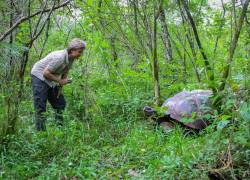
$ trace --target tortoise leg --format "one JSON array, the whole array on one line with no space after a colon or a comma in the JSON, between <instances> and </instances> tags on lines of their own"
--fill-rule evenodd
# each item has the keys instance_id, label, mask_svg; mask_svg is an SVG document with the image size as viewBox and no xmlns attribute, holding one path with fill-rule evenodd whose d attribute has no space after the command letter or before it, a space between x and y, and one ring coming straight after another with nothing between
<instances>
[{"instance_id":1,"label":"tortoise leg","mask_svg":"<svg viewBox=\"0 0 250 180\"><path fill-rule=\"evenodd\" d=\"M169 121L164 121L166 122L162 122L158 125L161 127L162 127L162 128L165 133L169 133L170 132L174 129L175 129L175 124L173 122Z\"/></svg>"},{"instance_id":2,"label":"tortoise leg","mask_svg":"<svg viewBox=\"0 0 250 180\"><path fill-rule=\"evenodd\" d=\"M156 119L156 124L157 122L158 127L161 127L165 133L169 133L171 131L175 128L175 126L174 122L172 122L170 117L168 116L163 116L165 117L161 117Z\"/></svg>"},{"instance_id":3,"label":"tortoise leg","mask_svg":"<svg viewBox=\"0 0 250 180\"><path fill-rule=\"evenodd\" d=\"M184 132L183 133L183 138L185 138L189 136L193 136L198 134L199 132L200 131L190 128L186 128Z\"/></svg>"}]
</instances>

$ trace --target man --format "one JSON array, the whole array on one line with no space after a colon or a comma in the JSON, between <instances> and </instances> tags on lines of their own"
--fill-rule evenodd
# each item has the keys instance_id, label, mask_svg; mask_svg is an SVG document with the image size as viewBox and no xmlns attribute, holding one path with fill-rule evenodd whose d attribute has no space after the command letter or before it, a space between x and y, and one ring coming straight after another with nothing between
<instances>
[{"instance_id":1,"label":"man","mask_svg":"<svg viewBox=\"0 0 250 180\"><path fill-rule=\"evenodd\" d=\"M67 49L56 51L50 53L45 57L36 63L31 70L32 88L34 100L35 116L35 123L37 131L43 131L47 129L45 124L46 120L45 114L46 110L46 105L47 99L55 111L55 119L58 125L61 126L63 125L63 118L62 113L66 106L66 102L62 93L61 92L61 87L71 82L67 75L74 61L81 56L86 46L85 42L75 37L69 44Z\"/></svg>"}]
</instances>

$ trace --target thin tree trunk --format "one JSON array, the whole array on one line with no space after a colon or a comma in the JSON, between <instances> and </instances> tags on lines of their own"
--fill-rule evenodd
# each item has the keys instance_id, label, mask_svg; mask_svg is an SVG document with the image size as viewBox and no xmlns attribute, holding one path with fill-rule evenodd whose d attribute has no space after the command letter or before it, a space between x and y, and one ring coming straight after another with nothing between
<instances>
[{"instance_id":1,"label":"thin tree trunk","mask_svg":"<svg viewBox=\"0 0 250 180\"><path fill-rule=\"evenodd\" d=\"M241 30L244 21L245 15L246 17L247 9L249 4L249 0L246 0L243 6L242 12L241 13L240 18L237 24L238 26L236 29L235 33L234 33L232 42L230 46L229 53L227 60L226 65L224 68L222 79L222 82L219 88L220 91L223 91L225 87L227 79L228 79L229 75L229 73L235 50L236 49L238 40Z\"/></svg>"},{"instance_id":2,"label":"thin tree trunk","mask_svg":"<svg viewBox=\"0 0 250 180\"><path fill-rule=\"evenodd\" d=\"M7 77L10 81L11 77L13 70L12 63L13 65L13 60L12 51L10 47L10 53L9 51L10 55L9 68L9 73L5 73L7 74ZM12 12L10 14L10 19L9 26L12 27L13 25L13 16L14 18L13 14L14 15L13 11L13 7L14 3L13 0L10 0L10 4ZM9 40L9 44L12 45L13 43L13 32L11 32L10 35Z\"/></svg>"},{"instance_id":3,"label":"thin tree trunk","mask_svg":"<svg viewBox=\"0 0 250 180\"><path fill-rule=\"evenodd\" d=\"M219 39L221 36L221 34L220 34L222 30L223 26L223 22L220 24L219 31L219 33L216 38L214 49L213 53L214 55L214 59L215 57L215 56L218 44ZM224 20L226 11L223 0L221 0L223 11L221 17L222 22L223 20Z\"/></svg>"},{"instance_id":4,"label":"thin tree trunk","mask_svg":"<svg viewBox=\"0 0 250 180\"><path fill-rule=\"evenodd\" d=\"M179 39L179 40L183 47L185 52L186 52L189 57L191 63L194 69L196 76L197 80L200 84L201 81L201 78L199 73L195 62L197 58L197 57L194 45L193 39L191 38L191 34L189 30L189 29L186 28L185 23L185 19L186 21L185 15L182 8L180 4L180 1L178 4L180 10L182 21L182 23L184 27L186 33L185 34L186 39L188 40L189 46L191 50L192 54L193 57L190 56L187 50L185 45L183 45L182 40L180 38L180 34L176 35L177 39Z\"/></svg>"},{"instance_id":5,"label":"thin tree trunk","mask_svg":"<svg viewBox=\"0 0 250 180\"><path fill-rule=\"evenodd\" d=\"M44 39L42 47L39 55L39 59L41 59L42 55L46 45L49 35L50 23L50 18L48 21L46 30L45 35L45 39ZM68 39L68 36L67 37Z\"/></svg>"},{"instance_id":6,"label":"thin tree trunk","mask_svg":"<svg viewBox=\"0 0 250 180\"><path fill-rule=\"evenodd\" d=\"M150 52L153 52L153 38L155 37L152 37L153 35L151 24L151 21L150 16L147 12L147 8L146 5L143 5L144 15L144 22L143 20L145 28L146 29L147 39L148 40L147 44L148 48L149 46Z\"/></svg>"},{"instance_id":7,"label":"thin tree trunk","mask_svg":"<svg viewBox=\"0 0 250 180\"><path fill-rule=\"evenodd\" d=\"M39 24L36 24L36 26L34 30L34 31L30 32L33 34L30 35L32 36L28 43L26 43L26 47L28 47L28 50L23 53L23 57L21 65L21 68L19 72L20 83L21 87L20 86L20 91L19 95L21 96L22 90L23 89L24 75L26 67L28 60L29 54L29 50L32 46L34 41L40 36L45 26L49 21L51 15L55 6L55 0L52 8L51 6L51 8L44 22L41 26L41 27L38 32ZM37 34L34 34L31 32L35 32Z\"/></svg>"},{"instance_id":8,"label":"thin tree trunk","mask_svg":"<svg viewBox=\"0 0 250 180\"><path fill-rule=\"evenodd\" d=\"M138 5L138 0L133 0L132 4L133 4L134 21L135 34L138 39L138 41L141 43L139 44L143 44L140 37L139 33L138 24L138 13L137 9ZM139 57L137 53L135 53L135 60L133 64L133 66L136 66L139 62Z\"/></svg>"},{"instance_id":9,"label":"thin tree trunk","mask_svg":"<svg viewBox=\"0 0 250 180\"><path fill-rule=\"evenodd\" d=\"M103 1L101 0L99 0L98 3L98 7L97 11L98 15L98 19L101 27L104 28L105 24L101 15L101 10Z\"/></svg>"},{"instance_id":10,"label":"thin tree trunk","mask_svg":"<svg viewBox=\"0 0 250 180\"><path fill-rule=\"evenodd\" d=\"M133 0L133 6L134 14L134 18L135 32L137 36L139 34L138 25L138 20L137 11L138 1L137 0Z\"/></svg>"},{"instance_id":11,"label":"thin tree trunk","mask_svg":"<svg viewBox=\"0 0 250 180\"><path fill-rule=\"evenodd\" d=\"M118 58L117 51L116 50L116 46L115 39L116 41L115 32L112 32L110 36L110 42L112 54L113 60L114 63L115 61L115 66L117 66L117 62L116 62Z\"/></svg>"},{"instance_id":12,"label":"thin tree trunk","mask_svg":"<svg viewBox=\"0 0 250 180\"><path fill-rule=\"evenodd\" d=\"M166 21L165 13L163 7L163 1L161 1L160 8L159 7L160 17L161 26L162 34L161 32L162 36L162 37L165 49L165 53L164 54L167 61L171 61L172 59L172 50L171 43L169 38L169 34L168 27Z\"/></svg>"},{"instance_id":13,"label":"thin tree trunk","mask_svg":"<svg viewBox=\"0 0 250 180\"><path fill-rule=\"evenodd\" d=\"M203 57L206 71L207 77L210 81L210 86L214 93L215 92L217 91L213 84L214 82L214 73L212 69L206 54L204 50L198 34L197 28L194 20L189 10L186 0L182 0L182 2L183 6L188 18L190 23L193 30L194 35L198 46L202 56Z\"/></svg>"},{"instance_id":14,"label":"thin tree trunk","mask_svg":"<svg viewBox=\"0 0 250 180\"><path fill-rule=\"evenodd\" d=\"M159 76L159 69L157 55L157 20L158 16L155 12L155 6L154 8L154 19L153 36L153 52L152 50L153 54L153 73L154 85L154 89L155 103L156 105L160 105L160 93Z\"/></svg>"},{"instance_id":15,"label":"thin tree trunk","mask_svg":"<svg viewBox=\"0 0 250 180\"><path fill-rule=\"evenodd\" d=\"M18 115L18 98L16 98L15 99L14 94L12 94L6 97L6 98L7 114L6 112L7 116L6 120L7 124L4 135L13 134L15 131L16 123ZM12 81L14 76L15 65L13 62L13 57L11 48L9 52L10 54L9 67L7 70L7 78L11 83L15 83L16 82L11 82ZM13 23L14 12L13 11L14 7L14 3L13 0L10 0L10 8L12 12L10 13L10 17L9 26L12 27ZM11 46L13 43L14 38L13 36L13 32L11 32L9 38L9 42ZM13 88L9 88L10 91Z\"/></svg>"},{"instance_id":16,"label":"thin tree trunk","mask_svg":"<svg viewBox=\"0 0 250 180\"><path fill-rule=\"evenodd\" d=\"M184 43L183 43L181 38L179 37L181 36L178 32L178 31L176 32L179 34L175 34L177 39L178 39L187 55L188 55L191 63L193 67L194 71L196 75L197 80L200 84L201 81L199 73L196 65L193 58L195 57L191 57L191 55L189 54L187 49ZM186 38L188 37L186 36L185 36ZM173 39L172 42L174 42Z\"/></svg>"},{"instance_id":17,"label":"thin tree trunk","mask_svg":"<svg viewBox=\"0 0 250 180\"><path fill-rule=\"evenodd\" d=\"M186 59L186 51L184 51L183 54L183 83L186 84L187 82L187 74ZM184 42L184 46L186 46L186 38L185 36Z\"/></svg>"},{"instance_id":18,"label":"thin tree trunk","mask_svg":"<svg viewBox=\"0 0 250 180\"><path fill-rule=\"evenodd\" d=\"M110 40L111 53L113 61L114 63L115 61L115 66L117 66L117 63L116 62L118 58L118 54L116 48L116 34L115 30L113 30L107 34L110 34L108 35ZM103 3L103 2L104 1L100 0L98 2L98 10L97 8L99 23L102 28L104 35L106 36L107 33L105 31L105 23L103 19L102 20L101 11Z\"/></svg>"}]
</instances>

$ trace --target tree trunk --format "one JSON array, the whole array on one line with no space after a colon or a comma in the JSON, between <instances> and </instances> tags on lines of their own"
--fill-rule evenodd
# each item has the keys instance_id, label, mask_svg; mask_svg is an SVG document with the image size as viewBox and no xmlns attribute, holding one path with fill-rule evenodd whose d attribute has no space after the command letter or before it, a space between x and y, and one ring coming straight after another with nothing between
<instances>
[{"instance_id":1,"label":"tree trunk","mask_svg":"<svg viewBox=\"0 0 250 180\"><path fill-rule=\"evenodd\" d=\"M210 81L210 87L213 91L215 93L217 92L216 88L214 84L214 73L212 69L206 54L204 50L198 34L197 28L194 20L189 10L186 0L182 0L182 3L185 11L189 20L191 26L193 30L194 35L198 46L201 54L204 60L205 68L207 76L207 77Z\"/></svg>"},{"instance_id":2,"label":"tree trunk","mask_svg":"<svg viewBox=\"0 0 250 180\"><path fill-rule=\"evenodd\" d=\"M219 29L219 33L216 38L214 49L213 54L214 52L214 59L215 57L215 56L218 44L219 39L221 36L221 34L220 34L222 31L223 25L223 21L220 25ZM226 12L225 6L223 0L221 0L223 11L221 16L221 20L224 20Z\"/></svg>"},{"instance_id":3,"label":"tree trunk","mask_svg":"<svg viewBox=\"0 0 250 180\"><path fill-rule=\"evenodd\" d=\"M237 24L239 26L235 28L237 29L236 30L234 34L232 42L230 46L229 53L227 60L226 66L225 66L223 71L222 82L219 88L220 91L223 91L225 87L227 79L228 79L229 75L229 73L235 50L236 49L238 40L241 30L244 21L245 15L246 17L247 9L249 4L249 0L246 0L243 6L243 9L241 13L240 18Z\"/></svg>"},{"instance_id":4,"label":"tree trunk","mask_svg":"<svg viewBox=\"0 0 250 180\"><path fill-rule=\"evenodd\" d=\"M10 81L11 77L11 76L14 70L13 69L13 65L12 67L13 61L12 51L10 47L10 52L8 53L10 53L9 68L9 73L7 75L7 79L9 79ZM9 27L12 27L13 25L13 21L14 13L12 12L11 11L10 16ZM12 45L13 43L13 32L11 32L10 35L9 40L9 44ZM13 11L14 4L13 0L10 0L10 6Z\"/></svg>"},{"instance_id":5,"label":"tree trunk","mask_svg":"<svg viewBox=\"0 0 250 180\"><path fill-rule=\"evenodd\" d=\"M157 55L157 18L158 18L155 12L155 8L154 10L154 19L153 36L153 48L152 46L153 50L152 52L153 60L153 71L154 87L154 91L155 103L156 105L160 105L160 93L159 76L159 69Z\"/></svg>"},{"instance_id":6,"label":"tree trunk","mask_svg":"<svg viewBox=\"0 0 250 180\"><path fill-rule=\"evenodd\" d=\"M160 18L162 34L162 37L165 49L165 53L164 54L167 61L171 61L172 59L172 49L170 40L169 35L168 27L166 21L165 13L163 8L163 4L161 3L159 11L160 13Z\"/></svg>"},{"instance_id":7,"label":"tree trunk","mask_svg":"<svg viewBox=\"0 0 250 180\"><path fill-rule=\"evenodd\" d=\"M110 41L111 49L112 53L111 51L112 55L113 61L117 67L117 62L116 62L118 58L117 52L116 49L116 45L115 40L116 40L115 36L115 32L112 32L110 36Z\"/></svg>"},{"instance_id":8,"label":"tree trunk","mask_svg":"<svg viewBox=\"0 0 250 180\"><path fill-rule=\"evenodd\" d=\"M180 10L182 21L182 23L184 27L184 29L186 33L185 32L185 37L187 40L189 44L190 50L191 48L192 55L193 57L190 56L187 50L185 45L182 42L180 38L180 35L179 34L176 36L179 40L181 43L183 47L185 52L186 52L189 57L191 63L195 72L197 80L200 84L201 81L201 78L197 68L196 62L195 62L197 58L197 54L195 50L193 38L192 40L191 35L189 28L188 30L185 25L186 20L184 12L180 4L180 1L178 4Z\"/></svg>"}]
</instances>

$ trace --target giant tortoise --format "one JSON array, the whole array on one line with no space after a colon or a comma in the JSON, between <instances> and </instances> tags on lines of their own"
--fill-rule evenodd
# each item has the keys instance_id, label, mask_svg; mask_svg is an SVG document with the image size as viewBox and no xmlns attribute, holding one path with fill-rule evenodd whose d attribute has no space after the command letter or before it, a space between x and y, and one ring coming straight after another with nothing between
<instances>
[{"instance_id":1,"label":"giant tortoise","mask_svg":"<svg viewBox=\"0 0 250 180\"><path fill-rule=\"evenodd\" d=\"M167 131L174 128L176 123L180 124L188 129L190 129L197 132L203 129L208 126L209 122L204 116L211 113L212 108L209 99L212 95L212 91L208 90L194 90L192 91L183 91L170 98L166 99L166 101L162 104L161 108L163 111L163 116L159 115L155 109L148 106L145 106L143 110L146 116L156 117L155 118L160 125L163 126L164 130Z\"/></svg>"}]
</instances>

